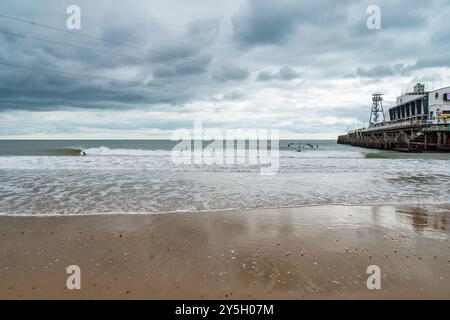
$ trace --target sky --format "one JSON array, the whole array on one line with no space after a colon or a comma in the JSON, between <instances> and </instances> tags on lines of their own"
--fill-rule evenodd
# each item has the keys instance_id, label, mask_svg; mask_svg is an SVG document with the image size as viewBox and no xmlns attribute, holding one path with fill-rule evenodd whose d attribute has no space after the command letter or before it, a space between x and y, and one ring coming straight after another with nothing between
<instances>
[{"instance_id":1,"label":"sky","mask_svg":"<svg viewBox=\"0 0 450 320\"><path fill-rule=\"evenodd\" d=\"M1 0L0 15L36 22L32 24L0 17L0 139L169 139L174 129L193 128L195 120L201 120L204 127L224 129L278 129L283 139L334 139L348 129L366 124L370 115L371 93L383 92L385 109L394 104L397 96L419 82L424 82L429 90L450 85L450 5L448 0L423 1L413 0L374 1L322 0L231 0L223 1L201 0L131 0L61 1ZM66 11L70 5L78 5L81 10L81 30L68 30L66 23L69 16ZM379 5L381 16L381 29L369 29L367 8L371 5Z\"/></svg>"}]
</instances>

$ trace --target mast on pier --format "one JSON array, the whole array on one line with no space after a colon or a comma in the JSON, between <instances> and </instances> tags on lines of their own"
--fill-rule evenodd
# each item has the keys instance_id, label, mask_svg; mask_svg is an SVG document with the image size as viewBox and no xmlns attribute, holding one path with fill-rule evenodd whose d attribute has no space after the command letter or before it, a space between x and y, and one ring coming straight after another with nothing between
<instances>
[{"instance_id":1,"label":"mast on pier","mask_svg":"<svg viewBox=\"0 0 450 320\"><path fill-rule=\"evenodd\" d=\"M374 124L379 123L380 118L380 114L381 114L382 122L386 121L385 120L385 116L382 103L383 99L382 96L383 94L378 93L374 93L372 99L373 103L372 106L369 124L370 125Z\"/></svg>"}]
</instances>

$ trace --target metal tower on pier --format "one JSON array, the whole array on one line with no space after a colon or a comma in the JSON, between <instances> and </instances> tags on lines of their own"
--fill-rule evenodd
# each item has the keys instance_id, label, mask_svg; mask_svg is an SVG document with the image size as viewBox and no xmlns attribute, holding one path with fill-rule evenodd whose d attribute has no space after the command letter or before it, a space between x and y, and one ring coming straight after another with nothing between
<instances>
[{"instance_id":1,"label":"metal tower on pier","mask_svg":"<svg viewBox=\"0 0 450 320\"><path fill-rule=\"evenodd\" d=\"M369 125L375 124L380 122L380 113L383 123L385 120L385 116L382 103L383 99L382 96L383 94L378 93L374 93L372 99L373 103L372 106L370 118L369 123Z\"/></svg>"}]
</instances>

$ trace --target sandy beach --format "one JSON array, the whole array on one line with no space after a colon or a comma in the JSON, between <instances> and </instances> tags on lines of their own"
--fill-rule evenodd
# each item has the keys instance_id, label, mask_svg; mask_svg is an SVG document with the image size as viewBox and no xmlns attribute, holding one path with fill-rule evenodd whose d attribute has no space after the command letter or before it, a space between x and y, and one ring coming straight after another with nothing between
<instances>
[{"instance_id":1,"label":"sandy beach","mask_svg":"<svg viewBox=\"0 0 450 320\"><path fill-rule=\"evenodd\" d=\"M254 299L450 299L450 209L443 207L426 208L412 207L383 207L318 206L310 207L201 213L181 213L150 215L112 215L53 217L0 217L0 299ZM66 285L66 268L69 264L81 267L81 290L67 290ZM367 269L372 264L381 268L381 290L369 290L366 285Z\"/></svg>"}]
</instances>

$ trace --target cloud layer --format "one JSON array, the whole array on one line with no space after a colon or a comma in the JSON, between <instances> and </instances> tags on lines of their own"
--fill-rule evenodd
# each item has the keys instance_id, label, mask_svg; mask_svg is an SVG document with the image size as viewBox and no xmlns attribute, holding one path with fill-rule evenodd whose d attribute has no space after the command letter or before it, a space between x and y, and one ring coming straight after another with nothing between
<instances>
[{"instance_id":1,"label":"cloud layer","mask_svg":"<svg viewBox=\"0 0 450 320\"><path fill-rule=\"evenodd\" d=\"M0 138L58 137L67 138L116 136L147 138L169 136L172 129L192 127L194 119L202 119L205 125L223 128L279 128L287 136L332 138L350 126L366 120L370 109L370 94L375 91L384 91L387 104L392 103L399 92L417 81L426 81L429 86L450 85L450 32L446 25L450 10L447 1L357 1L235 0L223 2L200 0L195 2L154 0L150 1L52 1L3 0L0 4L2 14L66 30L66 8L73 4L79 5L82 13L82 29L72 34L21 22L0 18ZM368 30L366 8L377 3L381 10L381 30ZM76 33L102 38L106 41L80 36Z\"/></svg>"}]
</instances>

